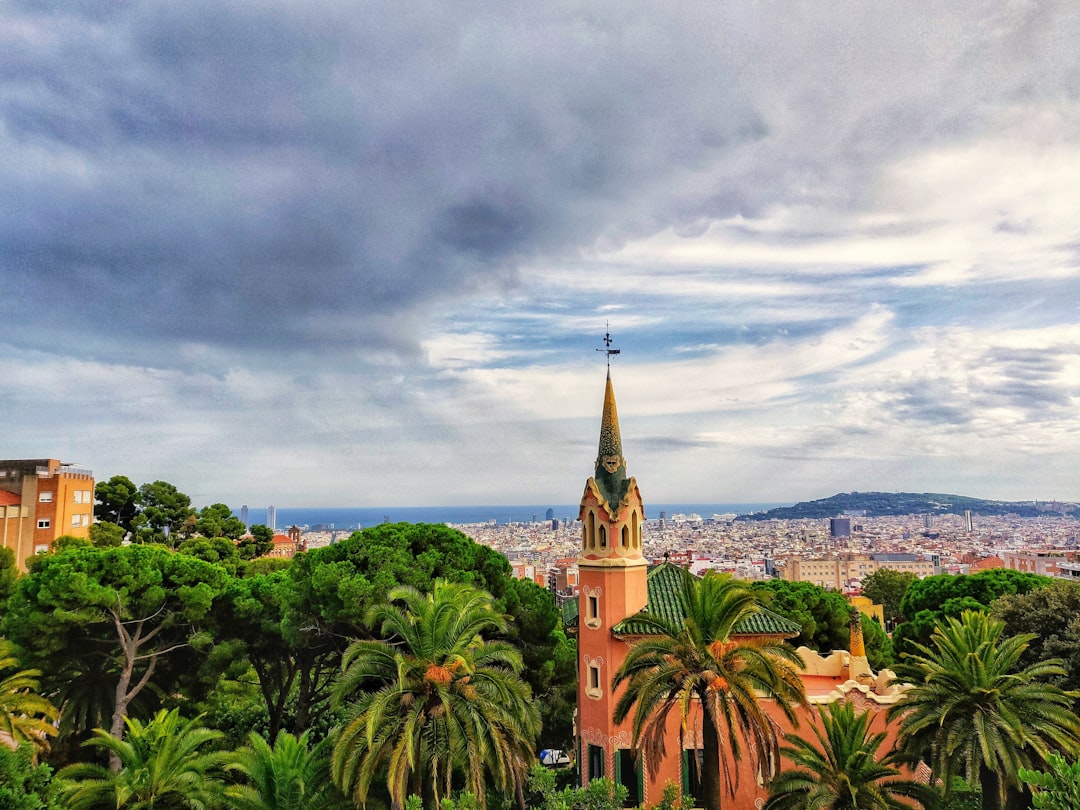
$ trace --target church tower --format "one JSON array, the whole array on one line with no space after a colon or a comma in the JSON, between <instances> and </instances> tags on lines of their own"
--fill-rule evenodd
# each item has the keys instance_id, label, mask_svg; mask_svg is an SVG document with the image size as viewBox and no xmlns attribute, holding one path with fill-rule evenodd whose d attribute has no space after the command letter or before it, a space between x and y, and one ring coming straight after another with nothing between
<instances>
[{"instance_id":1,"label":"church tower","mask_svg":"<svg viewBox=\"0 0 1080 810\"><path fill-rule=\"evenodd\" d=\"M647 563L642 550L642 529L645 517L640 493L635 478L627 477L613 386L608 368L598 451L594 475L588 479L580 504L581 544L577 563L579 572L578 639L579 651L578 724L581 745L582 771L586 781L603 774L614 778L622 765L618 752L629 748L628 732L612 736L612 718L616 700L611 688L612 679L625 656L626 647L611 631L621 621L641 611L647 604Z\"/></svg>"}]
</instances>

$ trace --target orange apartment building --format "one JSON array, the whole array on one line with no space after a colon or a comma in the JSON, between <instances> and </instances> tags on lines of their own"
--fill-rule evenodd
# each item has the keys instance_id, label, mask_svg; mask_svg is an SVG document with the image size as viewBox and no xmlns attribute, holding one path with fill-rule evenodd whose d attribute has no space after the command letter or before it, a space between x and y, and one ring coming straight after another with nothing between
<instances>
[{"instance_id":1,"label":"orange apartment building","mask_svg":"<svg viewBox=\"0 0 1080 810\"><path fill-rule=\"evenodd\" d=\"M668 782L677 786L685 798L694 798L699 784L694 760L700 761L701 713L693 712L680 746L679 713L673 712L668 721L664 759L658 763L646 763L633 745L631 716L619 725L613 722L614 708L624 686L612 690L613 677L630 647L645 631L634 617L641 612L655 613L682 622L676 587L686 573L669 561L651 568L642 551L643 504L636 479L627 477L614 395L609 371L606 385L598 456L594 476L588 479L580 505L581 547L577 563L581 588L577 603L567 603L567 627L578 638L577 752L583 784L605 775L628 788L627 806L657 804ZM853 617L851 648L822 656L803 647L799 651L804 663L802 678L811 707L846 699L873 712L872 729L887 731L889 746L896 732L886 725L884 709L899 699L902 689L890 685L892 672L872 673L866 660L859 620ZM797 624L766 610L753 616L736 631L742 637L792 638L801 631ZM738 765L739 785L734 801L725 798L725 806L745 808L759 807L768 794L745 760ZM819 722L816 711L799 711L800 733L813 737L808 727ZM783 730L790 730L779 707L765 702L765 708Z\"/></svg>"},{"instance_id":2,"label":"orange apartment building","mask_svg":"<svg viewBox=\"0 0 1080 810\"><path fill-rule=\"evenodd\" d=\"M19 570L26 570L26 561L30 556L50 549L53 541L60 536L88 537L93 516L95 483L92 472L54 459L33 459L29 460L0 460L0 545L13 550Z\"/></svg>"}]
</instances>

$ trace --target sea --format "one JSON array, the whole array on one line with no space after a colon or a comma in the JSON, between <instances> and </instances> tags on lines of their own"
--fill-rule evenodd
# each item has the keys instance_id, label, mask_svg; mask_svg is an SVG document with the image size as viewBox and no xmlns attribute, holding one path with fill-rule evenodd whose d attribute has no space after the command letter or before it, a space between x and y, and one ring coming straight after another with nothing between
<instances>
[{"instance_id":1,"label":"sea","mask_svg":"<svg viewBox=\"0 0 1080 810\"><path fill-rule=\"evenodd\" d=\"M275 529L282 529L295 525L303 529L322 530L356 530L384 523L428 523L461 525L472 524L501 524L542 522L552 518L564 521L577 518L578 505L535 505L485 506L373 507L276 507ZM707 519L716 514L748 514L793 504L786 503L709 503L687 504L646 504L646 518L651 519L678 514L697 514ZM248 507L248 525L267 524L267 509ZM239 517L241 512L237 508L233 513Z\"/></svg>"}]
</instances>

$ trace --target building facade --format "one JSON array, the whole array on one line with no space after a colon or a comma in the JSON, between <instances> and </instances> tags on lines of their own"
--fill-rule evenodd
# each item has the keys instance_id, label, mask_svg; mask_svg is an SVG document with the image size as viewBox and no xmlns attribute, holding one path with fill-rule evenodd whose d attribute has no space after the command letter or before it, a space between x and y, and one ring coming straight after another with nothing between
<instances>
[{"instance_id":1,"label":"building facade","mask_svg":"<svg viewBox=\"0 0 1080 810\"><path fill-rule=\"evenodd\" d=\"M672 783L693 807L703 749L700 707L692 707L687 728L681 729L678 711L667 716L664 755L659 762L644 762L644 756L634 745L631 714L621 723L614 723L614 709L625 685L613 690L613 680L631 645L645 638L648 626L634 619L643 611L682 623L677 590L687 572L668 561L650 568L643 551L644 506L636 479L627 476L610 370L605 387L599 447L593 476L588 479L580 503L581 537L577 565L580 583L578 600L564 605L567 627L578 639L577 754L583 783L605 776L628 788L627 806L658 804L667 785ZM886 725L884 709L899 699L900 690L891 684L892 672L872 673L862 646L860 619L852 619L852 648L822 656L803 647L798 651L804 663L801 678L811 707L846 699L873 712L872 729L885 730L890 741L896 734ZM764 609L737 628L733 637L783 639L798 636L801 626ZM740 776L732 807L760 807L769 792L752 771L748 757L734 765ZM765 700L762 706L782 731L791 730L780 707ZM802 728L820 723L813 709L798 711Z\"/></svg>"},{"instance_id":2,"label":"building facade","mask_svg":"<svg viewBox=\"0 0 1080 810\"><path fill-rule=\"evenodd\" d=\"M31 459L27 460L0 460L0 545L12 550L19 569L25 571L27 559L33 555L50 549L54 540L63 535L88 538L93 516L95 483L92 472L54 459Z\"/></svg>"}]
</instances>

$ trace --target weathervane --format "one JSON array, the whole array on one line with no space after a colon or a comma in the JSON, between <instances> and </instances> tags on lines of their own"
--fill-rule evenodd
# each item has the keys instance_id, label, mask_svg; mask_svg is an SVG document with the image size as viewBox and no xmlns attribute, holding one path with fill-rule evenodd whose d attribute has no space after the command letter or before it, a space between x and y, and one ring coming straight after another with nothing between
<instances>
[{"instance_id":1,"label":"weathervane","mask_svg":"<svg viewBox=\"0 0 1080 810\"><path fill-rule=\"evenodd\" d=\"M595 349L606 354L608 368L610 371L610 360L613 355L620 355L620 349L612 349L611 346L613 342L610 336L609 323L606 323L606 332L603 341L605 344L605 348L601 349L602 348Z\"/></svg>"}]
</instances>

